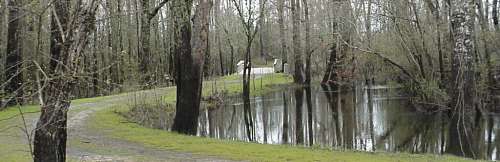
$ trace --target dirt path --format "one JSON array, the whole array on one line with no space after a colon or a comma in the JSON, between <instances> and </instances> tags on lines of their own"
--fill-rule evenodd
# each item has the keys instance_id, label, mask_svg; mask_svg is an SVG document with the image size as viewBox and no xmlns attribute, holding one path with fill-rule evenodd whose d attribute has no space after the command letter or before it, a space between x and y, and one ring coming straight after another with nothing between
<instances>
[{"instance_id":1,"label":"dirt path","mask_svg":"<svg viewBox=\"0 0 500 162\"><path fill-rule=\"evenodd\" d=\"M88 125L90 117L100 110L107 109L119 104L127 102L133 95L118 95L116 96L110 96L96 102L82 103L78 103L72 104L68 113L68 135L67 156L70 161L115 162L154 161L194 161L198 162L219 161L229 161L220 158L196 155L189 153L179 152L167 150L160 150L148 147L141 144L113 138L105 135L106 130L99 130L91 129ZM17 119L12 119L7 121L3 121L0 125L2 132L0 132L0 144L13 145L8 149L14 149L9 151L0 150L0 157L5 153L18 153L22 152L22 156L29 156L28 140L24 133L19 129L23 120ZM32 131L35 127L40 113L25 114L28 130ZM149 95L157 93L157 95L164 94L166 89L160 89L151 91L137 92ZM3 129L5 128L11 127L11 129Z\"/></svg>"},{"instance_id":2,"label":"dirt path","mask_svg":"<svg viewBox=\"0 0 500 162\"><path fill-rule=\"evenodd\" d=\"M84 104L75 105L71 108L68 121L69 138L68 151L67 149L68 156L72 157L80 161L121 161L125 162L134 161L214 161L229 161L227 160L220 159L213 157L202 156L173 151L159 150L146 147L141 144L126 141L107 137L101 132L89 129L87 125L88 119L96 112L103 109L109 108L119 103L127 102L130 96L122 95L121 96L111 97L102 101ZM163 90L156 90L154 91L147 91L141 93L151 94L156 93L160 94ZM72 113L72 111L76 111L76 113Z\"/></svg>"}]
</instances>

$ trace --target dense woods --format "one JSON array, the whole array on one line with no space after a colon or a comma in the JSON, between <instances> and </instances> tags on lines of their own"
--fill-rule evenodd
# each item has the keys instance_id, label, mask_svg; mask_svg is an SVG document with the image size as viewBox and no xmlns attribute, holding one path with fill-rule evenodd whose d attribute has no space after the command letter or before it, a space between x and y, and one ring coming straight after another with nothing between
<instances>
[{"instance_id":1,"label":"dense woods","mask_svg":"<svg viewBox=\"0 0 500 162\"><path fill-rule=\"evenodd\" d=\"M203 80L238 73L236 63L243 60L242 78L243 96L246 112L250 107L250 90L252 67L272 66L274 59L279 59L284 72L293 75L295 85L320 83L342 87L354 85L359 82L382 84L400 84L411 94L416 107L425 106L431 111L444 110L468 128L456 127L457 131L472 131L476 117L496 109L498 88L500 48L499 0L104 0L3 0L0 4L0 86L1 108L21 104L41 104L41 115L37 125L33 151L35 161L65 161L66 118L71 99L102 96L125 92L169 86L177 86L176 114L172 130L182 133L196 135ZM303 99L303 91L297 91L297 100ZM255 136L253 131L249 130L249 137ZM250 117L245 121L252 125ZM303 136L297 136L299 140L304 141Z\"/></svg>"}]
</instances>

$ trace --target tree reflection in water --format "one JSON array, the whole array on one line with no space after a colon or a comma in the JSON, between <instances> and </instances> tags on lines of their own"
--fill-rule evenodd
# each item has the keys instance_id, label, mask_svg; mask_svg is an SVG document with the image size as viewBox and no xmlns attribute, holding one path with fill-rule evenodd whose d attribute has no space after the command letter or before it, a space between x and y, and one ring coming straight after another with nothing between
<instances>
[{"instance_id":1,"label":"tree reflection in water","mask_svg":"<svg viewBox=\"0 0 500 162\"><path fill-rule=\"evenodd\" d=\"M500 155L500 128L497 124L500 118L496 115L490 115L483 118L453 118L447 113L426 113L417 111L409 102L407 97L397 89L392 89L381 86L358 86L353 89L343 89L333 86L324 85L301 88L285 88L284 90L257 97L253 97L244 100L238 97L229 99L223 108L213 110L200 117L200 127L206 127L207 133L199 135L217 138L250 141L261 143L303 145L327 148L346 149L365 151L377 151L421 153L448 154L494 160ZM295 111L288 109L294 107Z\"/></svg>"}]
</instances>

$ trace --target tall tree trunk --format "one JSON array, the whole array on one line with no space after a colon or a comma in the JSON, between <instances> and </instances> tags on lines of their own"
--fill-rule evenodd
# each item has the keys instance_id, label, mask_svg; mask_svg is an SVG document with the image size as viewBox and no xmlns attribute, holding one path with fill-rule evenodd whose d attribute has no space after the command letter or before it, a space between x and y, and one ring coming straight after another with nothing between
<instances>
[{"instance_id":1,"label":"tall tree trunk","mask_svg":"<svg viewBox=\"0 0 500 162\"><path fill-rule=\"evenodd\" d=\"M492 18L494 26L497 31L500 31L499 23L498 10L499 1L497 0L493 0Z\"/></svg>"},{"instance_id":2,"label":"tall tree trunk","mask_svg":"<svg viewBox=\"0 0 500 162\"><path fill-rule=\"evenodd\" d=\"M220 32L219 32L216 37L218 44L217 42L218 46L219 57L220 69L220 75L222 76L226 75L226 71L224 67L224 59L223 55L224 56L221 43L222 43L220 39L221 39L220 36Z\"/></svg>"},{"instance_id":3,"label":"tall tree trunk","mask_svg":"<svg viewBox=\"0 0 500 162\"><path fill-rule=\"evenodd\" d=\"M0 37L0 61L2 61L2 63L0 63L0 71L4 71L5 65L2 64L5 58L4 57L4 43L4 38L3 36L5 28L5 18L7 15L6 13L7 5L5 1L0 1L0 35L3 35L1 36ZM4 81L5 75L4 77L3 73L0 73L0 82L2 82L2 84L5 80ZM0 103L0 109L2 104L3 103Z\"/></svg>"},{"instance_id":4,"label":"tall tree trunk","mask_svg":"<svg viewBox=\"0 0 500 162\"><path fill-rule=\"evenodd\" d=\"M149 0L141 0L142 13L140 17L141 22L140 29L141 33L140 34L140 52L138 55L140 63L139 62L139 67L142 77L141 76L141 81L140 83L143 88L143 89L147 89L151 88L152 84L152 80L150 75L149 67L151 55L150 50L150 36L151 22L149 18L148 20L150 9L149 4Z\"/></svg>"},{"instance_id":5,"label":"tall tree trunk","mask_svg":"<svg viewBox=\"0 0 500 162\"><path fill-rule=\"evenodd\" d=\"M117 65L119 70L118 73L118 83L119 85L123 85L125 77L125 61L123 53L125 49L124 50L123 38L122 21L122 17L120 16L117 21L119 45L118 55L119 61L118 65ZM117 15L122 15L122 0L117 0ZM124 90L121 87L120 92Z\"/></svg>"},{"instance_id":6,"label":"tall tree trunk","mask_svg":"<svg viewBox=\"0 0 500 162\"><path fill-rule=\"evenodd\" d=\"M300 5L299 0L292 0L292 7L291 7L293 23L293 35L292 39L293 43L294 59L294 83L301 84L302 84L304 79L302 74L303 70L303 66L301 49L300 22Z\"/></svg>"},{"instance_id":7,"label":"tall tree trunk","mask_svg":"<svg viewBox=\"0 0 500 162\"><path fill-rule=\"evenodd\" d=\"M309 6L307 0L303 0L304 7L304 11L305 23L306 23L305 27L305 31L306 51L306 68L305 72L306 76L305 83L307 84L311 84L312 77L311 74L311 56L313 52L311 48L311 33L310 35L311 25L309 11Z\"/></svg>"},{"instance_id":8,"label":"tall tree trunk","mask_svg":"<svg viewBox=\"0 0 500 162\"><path fill-rule=\"evenodd\" d=\"M286 48L287 50L285 35L285 31L284 14L284 10L285 0L278 0L278 22L280 30L279 34L280 36L281 51L280 51L282 59L282 67L284 71L285 65L287 62L287 53Z\"/></svg>"},{"instance_id":9,"label":"tall tree trunk","mask_svg":"<svg viewBox=\"0 0 500 162\"><path fill-rule=\"evenodd\" d=\"M461 0L452 6L452 17L451 17L453 40L454 48L453 46L452 72L452 76L451 80L453 80L455 85L454 84L455 93L452 105L456 104L461 108L469 109L473 107L474 81L474 71L473 67L474 59L474 47L472 37L474 22L474 18L472 15L474 12L474 5L473 0ZM465 102L462 104L458 104L457 103Z\"/></svg>"},{"instance_id":10,"label":"tall tree trunk","mask_svg":"<svg viewBox=\"0 0 500 162\"><path fill-rule=\"evenodd\" d=\"M6 105L11 105L19 103L22 103L22 97L23 93L22 86L23 82L22 73L22 48L21 31L22 27L21 22L22 15L21 14L22 3L21 0L8 0L8 5L7 5L9 13L8 18L8 25L6 57L6 79L5 77L7 83L5 89L6 93L10 96Z\"/></svg>"},{"instance_id":11,"label":"tall tree trunk","mask_svg":"<svg viewBox=\"0 0 500 162\"><path fill-rule=\"evenodd\" d=\"M89 33L94 30L95 11L97 10L97 4L96 0L88 1L84 4L79 2L77 8L84 8L72 14L78 15L71 20L70 10L72 2L68 0L55 0L53 3L54 11L52 15L51 34L51 47L50 51L51 55L50 68L48 72L49 77L54 78L46 82L47 86L43 90L43 99L41 105L41 114L36 126L34 141L34 162L64 162L66 158L67 124L67 112L71 102L70 97L75 84L77 80L75 72L79 71L79 63L86 45ZM70 22L74 22L73 26L69 26Z\"/></svg>"},{"instance_id":12,"label":"tall tree trunk","mask_svg":"<svg viewBox=\"0 0 500 162\"><path fill-rule=\"evenodd\" d=\"M205 77L209 77L213 74L211 73L212 67L216 67L215 66L211 66L212 61L210 49L210 44L208 44L209 42L207 41L207 48L204 52L204 56L203 71L203 76ZM211 34L209 33L207 33L207 35ZM209 39L209 35L208 38L206 39Z\"/></svg>"},{"instance_id":13,"label":"tall tree trunk","mask_svg":"<svg viewBox=\"0 0 500 162\"><path fill-rule=\"evenodd\" d=\"M115 46L116 43L113 41L115 41L114 36L117 35L115 29L115 21L116 17L114 15L113 6L112 1L106 1L107 14L108 14L109 19L105 21L107 21L107 46L108 52L107 50L107 55L109 59L110 68L109 69L109 75L110 79L109 82L109 91L112 92L114 91L116 83L117 83L116 75L118 71L117 62L118 60L116 59L117 53L117 49Z\"/></svg>"},{"instance_id":14,"label":"tall tree trunk","mask_svg":"<svg viewBox=\"0 0 500 162\"><path fill-rule=\"evenodd\" d=\"M337 81L337 72L336 68L337 64L337 47L333 45L329 51L330 56L327 62L327 68L323 77L322 82L323 83L332 83L336 81Z\"/></svg>"},{"instance_id":15,"label":"tall tree trunk","mask_svg":"<svg viewBox=\"0 0 500 162\"><path fill-rule=\"evenodd\" d=\"M367 7L367 12L365 16L365 21L366 37L366 42L368 47L371 48L372 36L371 30L372 22L371 24L372 18L371 19L372 7L372 0L368 0Z\"/></svg>"},{"instance_id":16,"label":"tall tree trunk","mask_svg":"<svg viewBox=\"0 0 500 162\"><path fill-rule=\"evenodd\" d=\"M230 35L229 32L225 26L221 29L223 29L226 35L226 39L228 46L229 44L230 50L230 55L229 72L227 73L231 74L235 73L234 68L234 47L231 41Z\"/></svg>"},{"instance_id":17,"label":"tall tree trunk","mask_svg":"<svg viewBox=\"0 0 500 162\"><path fill-rule=\"evenodd\" d=\"M91 62L92 74L92 95L94 96L98 96L99 94L99 76L98 53L98 47L97 49L98 38L97 33L94 33L93 36L94 37L93 44L92 63Z\"/></svg>"},{"instance_id":18,"label":"tall tree trunk","mask_svg":"<svg viewBox=\"0 0 500 162\"><path fill-rule=\"evenodd\" d=\"M177 91L176 114L172 130L181 133L195 135L197 132L199 109L201 97L202 83L202 70L204 62L204 56L208 48L208 39L210 12L212 5L211 0L200 0L196 10L194 21L194 32L198 34L193 39L193 47L191 52L191 25L190 20L192 1L190 0L186 0L182 1L178 0L173 2L176 22L174 25L177 33L176 44L176 53L177 87Z\"/></svg>"},{"instance_id":19,"label":"tall tree trunk","mask_svg":"<svg viewBox=\"0 0 500 162\"><path fill-rule=\"evenodd\" d=\"M265 16L266 14L262 14L260 19L259 20L259 39L260 55L261 59L265 61L267 64L267 60L265 56L266 48L265 50L265 45L264 41L266 36L265 31L265 26L266 20ZM259 3L259 7L262 12L263 13L267 12L266 11L265 4L264 0L260 0Z\"/></svg>"}]
</instances>

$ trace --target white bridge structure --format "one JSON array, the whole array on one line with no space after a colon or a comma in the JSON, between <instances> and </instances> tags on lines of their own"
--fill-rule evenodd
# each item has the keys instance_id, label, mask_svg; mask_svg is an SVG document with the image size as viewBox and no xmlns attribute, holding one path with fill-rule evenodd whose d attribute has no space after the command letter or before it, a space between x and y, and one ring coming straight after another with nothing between
<instances>
[{"instance_id":1,"label":"white bridge structure","mask_svg":"<svg viewBox=\"0 0 500 162\"><path fill-rule=\"evenodd\" d=\"M274 62L273 67L266 67L252 68L251 71L251 75L262 75L276 73L283 72L283 70L287 71L286 68L289 65L285 64L285 69L283 69L281 59L275 59ZM243 75L244 65L244 61L242 60L237 63L237 71L239 75Z\"/></svg>"}]
</instances>

